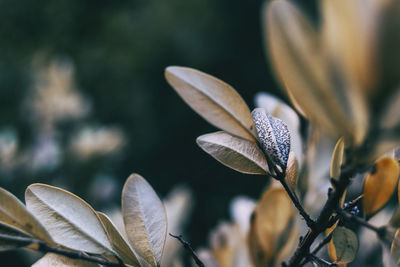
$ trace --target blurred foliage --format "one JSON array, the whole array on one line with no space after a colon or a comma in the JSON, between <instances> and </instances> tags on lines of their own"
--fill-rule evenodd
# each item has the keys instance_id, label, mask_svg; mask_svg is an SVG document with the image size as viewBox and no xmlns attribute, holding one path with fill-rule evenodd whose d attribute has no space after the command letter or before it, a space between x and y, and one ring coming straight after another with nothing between
<instances>
[{"instance_id":1,"label":"blurred foliage","mask_svg":"<svg viewBox=\"0 0 400 267\"><path fill-rule=\"evenodd\" d=\"M170 88L164 80L164 68L169 65L182 65L194 67L216 76L234 86L248 103L253 103L253 96L260 91L277 92L277 86L266 62L263 50L260 13L262 1L234 1L222 0L184 1L180 0L160 1L121 1L59 0L20 1L0 0L0 134L6 144L17 147L15 157L23 160L11 169L0 169L0 185L22 198L24 188L32 182L43 182L61 186L79 195L99 209L110 209L119 202L122 183L131 172L141 172L161 195L165 195L177 183L187 184L193 189L195 196L195 210L187 230L194 246L206 243L208 230L223 217L228 217L228 202L239 193L258 198L261 188L265 183L265 178L259 177L243 180L243 175L223 167L198 149L194 141L199 133L215 130L188 108ZM85 115L57 120L52 131L38 127L41 118L34 120L34 113L28 104L33 98L39 74L55 61L71 70L71 87L89 110ZM102 129L117 131L124 139L124 143L116 153L107 153L83 158L67 149L78 137L89 133L101 135L89 135L89 141L98 138L102 144ZM60 151L48 154L43 168L37 168L33 161L35 153L27 153L41 148L42 140L53 140ZM304 7L312 12L314 8L312 0ZM49 164L56 156L59 160L54 165Z\"/></svg>"}]
</instances>

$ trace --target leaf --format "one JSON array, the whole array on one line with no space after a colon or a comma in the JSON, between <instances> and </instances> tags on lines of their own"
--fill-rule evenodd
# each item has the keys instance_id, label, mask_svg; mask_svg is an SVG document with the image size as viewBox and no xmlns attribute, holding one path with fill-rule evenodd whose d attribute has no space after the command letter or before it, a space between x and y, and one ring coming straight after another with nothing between
<instances>
[{"instance_id":1,"label":"leaf","mask_svg":"<svg viewBox=\"0 0 400 267\"><path fill-rule=\"evenodd\" d=\"M249 244L253 261L256 266L265 266L267 263L272 265L280 251L287 250L286 245L291 238L294 226L296 228L293 204L283 188L275 186L272 186L265 191L254 212L252 224L251 224Z\"/></svg>"},{"instance_id":2,"label":"leaf","mask_svg":"<svg viewBox=\"0 0 400 267\"><path fill-rule=\"evenodd\" d=\"M390 250L392 258L394 259L397 264L400 264L400 229L397 229L393 240L391 246L391 250Z\"/></svg>"},{"instance_id":3,"label":"leaf","mask_svg":"<svg viewBox=\"0 0 400 267\"><path fill-rule=\"evenodd\" d=\"M241 97L231 86L216 78L194 69L184 67L173 66L166 68L165 75L168 82L190 107L210 123L215 126L234 135L244 138L250 141L255 141L257 137L254 124L248 107Z\"/></svg>"},{"instance_id":4,"label":"leaf","mask_svg":"<svg viewBox=\"0 0 400 267\"><path fill-rule=\"evenodd\" d=\"M226 132L222 131L203 135L197 138L197 143L202 149L224 165L242 173L251 174L257 174L264 175L268 173L268 164L265 157L255 143L232 135Z\"/></svg>"},{"instance_id":5,"label":"leaf","mask_svg":"<svg viewBox=\"0 0 400 267\"><path fill-rule=\"evenodd\" d=\"M286 172L286 176L285 178L286 182L289 186L293 192L295 191L297 186L298 170L298 162L294 153L295 152L290 152L289 155L288 164Z\"/></svg>"},{"instance_id":6,"label":"leaf","mask_svg":"<svg viewBox=\"0 0 400 267\"><path fill-rule=\"evenodd\" d=\"M95 267L100 265L94 263L83 260L73 259L63 256L51 253L48 253L32 265L32 267Z\"/></svg>"},{"instance_id":7,"label":"leaf","mask_svg":"<svg viewBox=\"0 0 400 267\"><path fill-rule=\"evenodd\" d=\"M152 266L158 266L160 263L166 238L167 224L167 220L164 206L152 188L144 178L137 174L132 174L127 180L124 186L122 194L122 212L126 231L130 244L134 249L136 253Z\"/></svg>"},{"instance_id":8,"label":"leaf","mask_svg":"<svg viewBox=\"0 0 400 267\"><path fill-rule=\"evenodd\" d=\"M338 180L340 176L341 168L342 162L343 164L344 150L344 139L342 138L340 138L337 142L334 149L332 156L331 166L330 173L330 177L336 179L334 180Z\"/></svg>"},{"instance_id":9,"label":"leaf","mask_svg":"<svg viewBox=\"0 0 400 267\"><path fill-rule=\"evenodd\" d=\"M29 235L19 229L7 224L0 222L0 234L2 235L6 235L10 237L23 237L32 238ZM23 245L19 242L5 240L1 238L0 239L0 251L4 251L14 249L19 247L23 247L28 245L30 244Z\"/></svg>"},{"instance_id":10,"label":"leaf","mask_svg":"<svg viewBox=\"0 0 400 267\"><path fill-rule=\"evenodd\" d=\"M124 263L129 264L135 266L140 266L140 264L129 244L125 240L108 216L101 212L97 212L97 214L104 227L111 245L114 250L122 260Z\"/></svg>"},{"instance_id":11,"label":"leaf","mask_svg":"<svg viewBox=\"0 0 400 267\"><path fill-rule=\"evenodd\" d=\"M332 63L328 62L320 43L320 36L313 28L296 7L288 1L282 0L275 0L266 5L264 17L267 33L267 41L271 59L280 81L296 108L300 107L299 111L304 113L310 121L332 136L343 136L356 143L360 143L366 134L367 124L367 111L366 106L358 92L352 88L340 74L335 73L336 69L331 68Z\"/></svg>"},{"instance_id":12,"label":"leaf","mask_svg":"<svg viewBox=\"0 0 400 267\"><path fill-rule=\"evenodd\" d=\"M395 190L397 181L399 176L399 166L398 162L394 159L389 157L383 157L375 162L374 168L374 172L367 173L364 181L363 196L364 212L367 216L371 216L384 206L388 201L392 195Z\"/></svg>"},{"instance_id":13,"label":"leaf","mask_svg":"<svg viewBox=\"0 0 400 267\"><path fill-rule=\"evenodd\" d=\"M279 119L275 118L270 115L266 113L265 109L261 108L257 108L253 110L252 114L256 127L259 138L265 150L274 162L280 166L284 169L286 169L290 148L290 133L286 124Z\"/></svg>"},{"instance_id":14,"label":"leaf","mask_svg":"<svg viewBox=\"0 0 400 267\"><path fill-rule=\"evenodd\" d=\"M284 102L280 99L271 94L262 92L256 94L255 99L254 99L256 107L263 108L265 109L267 113L277 118L282 120L288 127L291 137L291 147L290 151L294 152L297 159L301 166L303 160L303 144L302 138L300 132L300 119L297 113L290 107Z\"/></svg>"},{"instance_id":15,"label":"leaf","mask_svg":"<svg viewBox=\"0 0 400 267\"><path fill-rule=\"evenodd\" d=\"M332 237L332 244L333 244L331 257L335 261L339 263L348 263L354 260L358 252L359 244L356 234L352 231L342 226L337 226L333 232Z\"/></svg>"},{"instance_id":16,"label":"leaf","mask_svg":"<svg viewBox=\"0 0 400 267\"><path fill-rule=\"evenodd\" d=\"M69 248L96 254L112 254L113 250L101 223L92 207L79 197L65 190L52 186L41 184L32 184L27 189L25 193L25 197L28 210L34 214L43 225L53 238L55 242Z\"/></svg>"},{"instance_id":17,"label":"leaf","mask_svg":"<svg viewBox=\"0 0 400 267\"><path fill-rule=\"evenodd\" d=\"M30 213L22 202L9 192L2 188L0 188L0 222L11 225L27 233L33 237L37 238L51 245L55 244L54 243L48 232L46 230L36 218Z\"/></svg>"}]
</instances>

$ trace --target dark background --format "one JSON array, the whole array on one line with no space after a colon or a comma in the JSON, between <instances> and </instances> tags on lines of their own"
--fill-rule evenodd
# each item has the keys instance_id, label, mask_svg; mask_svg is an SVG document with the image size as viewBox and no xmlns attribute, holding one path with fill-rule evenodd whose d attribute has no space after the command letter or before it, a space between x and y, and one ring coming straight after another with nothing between
<instances>
[{"instance_id":1,"label":"dark background","mask_svg":"<svg viewBox=\"0 0 400 267\"><path fill-rule=\"evenodd\" d=\"M25 188L31 183L38 182L53 184L57 181L86 200L97 209L105 209L113 203L119 204L122 185L131 172L137 172L144 176L162 197L177 184L185 184L191 188L194 194L194 209L185 235L195 247L207 245L208 232L221 220L229 218L229 202L235 195L247 195L257 199L266 181L264 177L244 175L224 167L198 148L195 142L196 136L216 130L191 110L164 80L164 68L170 65L180 65L196 68L224 80L235 88L243 97L251 109L254 108L253 97L258 91L268 91L284 97L276 84L264 52L263 35L260 15L263 1L211 0L192 1L174 0L121 1L89 0L18 0L0 0L0 129L12 129L18 137L20 150L30 147L34 140L35 131L23 105L29 95L33 80L33 59L39 52L48 62L57 57L72 63L75 71L74 80L77 90L90 100L92 111L89 116L79 121L78 125L92 124L117 126L122 130L128 141L118 154L101 156L82 161L64 156L63 160L56 168L32 171L28 168L19 167L11 171L1 171L0 185L22 199ZM107 175L117 181L115 193L105 201L89 191L96 185L99 174ZM66 120L56 126L62 134L61 143L76 129L76 122ZM314 0L302 5L310 13L314 12ZM15 256L13 252L1 254L1 258ZM17 266L15 257L12 262Z\"/></svg>"}]
</instances>

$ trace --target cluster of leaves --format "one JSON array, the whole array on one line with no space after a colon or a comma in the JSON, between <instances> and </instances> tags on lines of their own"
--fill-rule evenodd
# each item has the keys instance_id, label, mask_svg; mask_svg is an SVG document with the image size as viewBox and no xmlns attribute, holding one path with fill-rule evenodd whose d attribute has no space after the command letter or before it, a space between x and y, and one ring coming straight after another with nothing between
<instances>
[{"instance_id":1,"label":"cluster of leaves","mask_svg":"<svg viewBox=\"0 0 400 267\"><path fill-rule=\"evenodd\" d=\"M159 266L163 252L167 229L167 219L163 204L154 191L144 178L137 174L132 174L125 183L122 194L122 212L125 228L119 231L110 219L104 213L96 211L87 203L76 195L59 188L43 184L32 184L26 190L25 198L26 206L8 191L0 188L0 251L24 247L48 253L32 266L38 267L45 266L96 266L100 264L114 266Z\"/></svg>"},{"instance_id":2,"label":"cluster of leaves","mask_svg":"<svg viewBox=\"0 0 400 267\"><path fill-rule=\"evenodd\" d=\"M269 188L258 203L251 219L251 227L247 234L248 251L255 266L273 266L282 262L282 254L288 255L295 247L292 234L298 226L293 217L293 207L297 208L307 225L307 233L302 238L289 262L289 266L298 266L311 262L317 264L331 264L315 254L326 244L333 263L344 265L355 260L359 245L357 234L346 225L351 221L375 231L380 239L390 244L394 261L398 262L397 241L392 232L398 226L393 218L388 224L375 227L367 221L386 205L395 191L399 176L399 162L392 154L383 154L398 147L400 125L398 120L399 98L396 88L399 78L391 73L373 73L373 61L386 67L394 64L381 48L397 41L387 39L385 34L400 26L392 18L400 9L397 1L373 1L363 10L361 1L322 1L323 21L321 32L317 32L294 5L285 0L275 0L265 5L265 16L268 50L279 79L296 109L310 122L310 136L304 152L297 149L297 156L291 142L291 134L298 138L298 127L292 118L294 112L284 104L280 105L285 108L278 112L269 107L250 110L238 93L227 84L209 75L190 68L173 66L166 69L166 79L188 105L210 123L224 131L203 135L197 138L197 143L202 149L224 165L242 173L265 175L278 181L284 196L273 198L275 185ZM304 209L301 202L310 192L304 182L309 176L308 170L313 167L309 159L313 131L339 141L331 152L330 187L327 201L314 221ZM355 199L344 205L346 194L352 178L360 173L365 174L363 189ZM327 236L322 245L310 250L318 236L324 232ZM366 14L380 27L363 24ZM362 218L358 208L361 198L363 209ZM344 35L337 40L338 32ZM231 266L219 261L221 266ZM304 156L305 161L297 161ZM370 54L375 56L372 62ZM342 20L341 14L347 15ZM277 113L277 118L271 115Z\"/></svg>"}]
</instances>

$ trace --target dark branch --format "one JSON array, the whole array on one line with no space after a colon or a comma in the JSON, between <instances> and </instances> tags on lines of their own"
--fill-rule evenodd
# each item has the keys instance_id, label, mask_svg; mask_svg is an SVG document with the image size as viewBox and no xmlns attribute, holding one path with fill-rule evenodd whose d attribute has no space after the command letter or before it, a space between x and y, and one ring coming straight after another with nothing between
<instances>
[{"instance_id":1,"label":"dark branch","mask_svg":"<svg viewBox=\"0 0 400 267\"><path fill-rule=\"evenodd\" d=\"M385 227L377 227L369 223L364 219L351 213L346 211L342 209L338 209L337 211L338 213L344 220L356 222L358 224L371 230L375 232L379 238L383 241L387 241L386 236L387 238L387 228Z\"/></svg>"},{"instance_id":2,"label":"dark branch","mask_svg":"<svg viewBox=\"0 0 400 267\"><path fill-rule=\"evenodd\" d=\"M0 234L0 240L9 241L17 244L23 246L27 246L33 244L37 244L37 250L44 253L54 253L60 255L65 256L72 259L76 259L83 260L100 264L106 266L114 266L116 267L127 266L121 262L117 263L107 260L99 256L94 256L88 255L83 252L79 251L71 251L53 247L50 246L44 242L33 238L28 237L12 236L5 234Z\"/></svg>"},{"instance_id":3,"label":"dark branch","mask_svg":"<svg viewBox=\"0 0 400 267\"><path fill-rule=\"evenodd\" d=\"M328 199L323 208L315 223L315 228L310 229L308 233L302 241L292 257L289 262L288 266L291 267L299 266L303 259L309 255L310 248L313 243L319 235L323 232L329 227L330 219L333 213L337 208L344 193L347 187L350 183L350 179L356 174L360 172L359 168L344 168L342 165L341 174L339 180L335 184L334 189L329 193Z\"/></svg>"},{"instance_id":4,"label":"dark branch","mask_svg":"<svg viewBox=\"0 0 400 267\"><path fill-rule=\"evenodd\" d=\"M283 179L281 175L280 179L278 179L279 181L282 185L292 201L294 205L304 219L307 225L310 229L313 229L315 224L315 223L304 209L301 204L297 197L291 190L287 184L284 178L284 176L283 175Z\"/></svg>"},{"instance_id":5,"label":"dark branch","mask_svg":"<svg viewBox=\"0 0 400 267\"><path fill-rule=\"evenodd\" d=\"M169 234L170 236L179 240L184 247L190 254L193 259L197 265L197 266L201 267L205 267L204 263L200 260L189 243L183 239L183 238L181 235L177 236L170 233Z\"/></svg>"}]
</instances>

